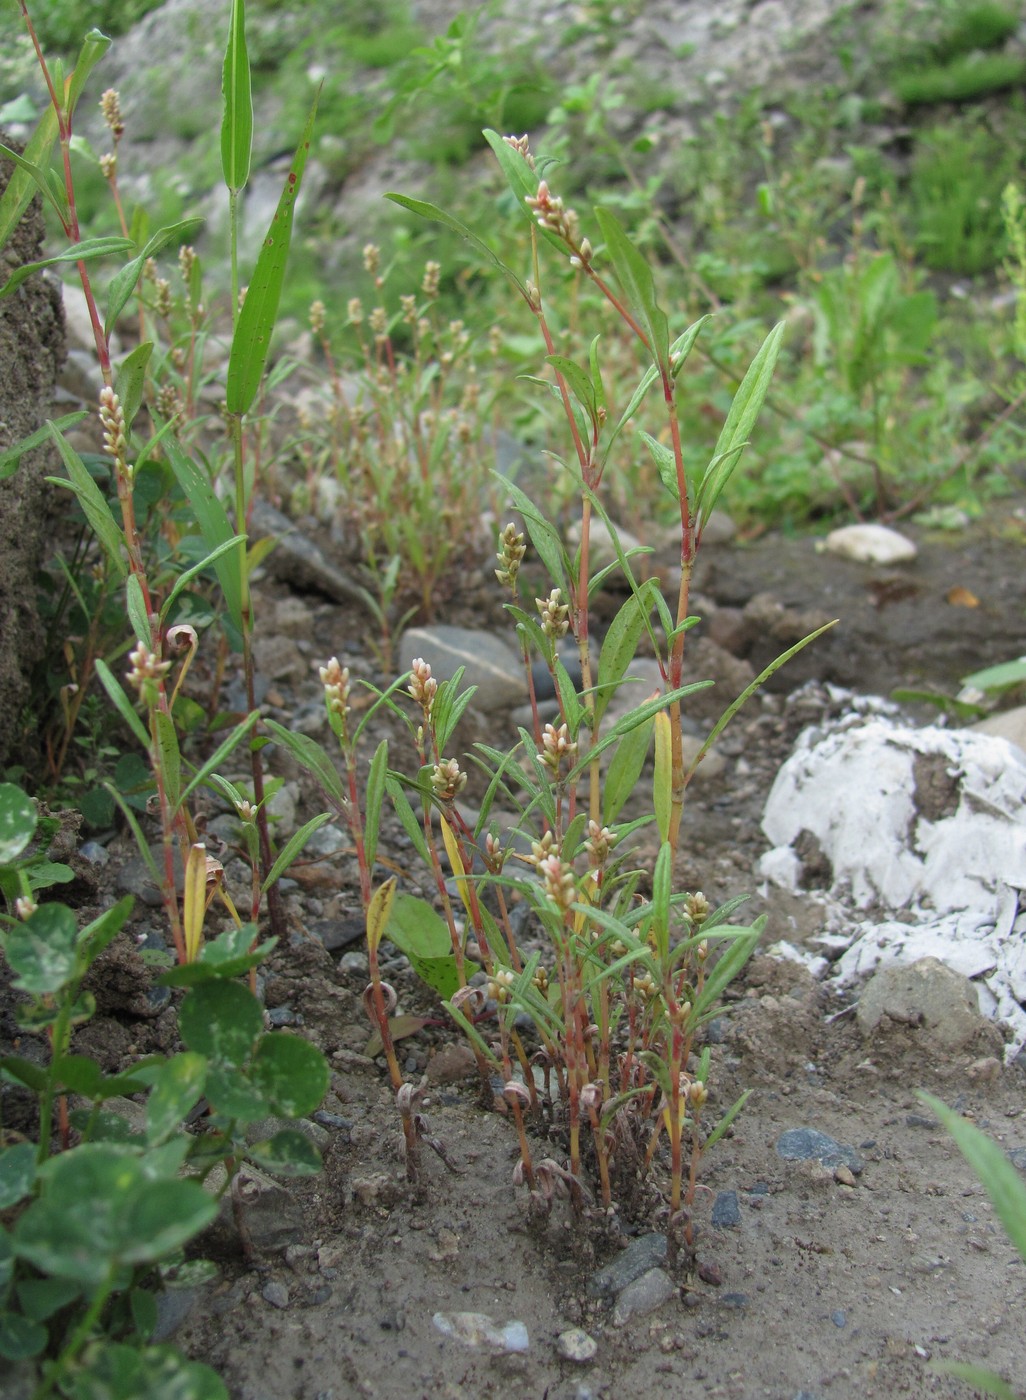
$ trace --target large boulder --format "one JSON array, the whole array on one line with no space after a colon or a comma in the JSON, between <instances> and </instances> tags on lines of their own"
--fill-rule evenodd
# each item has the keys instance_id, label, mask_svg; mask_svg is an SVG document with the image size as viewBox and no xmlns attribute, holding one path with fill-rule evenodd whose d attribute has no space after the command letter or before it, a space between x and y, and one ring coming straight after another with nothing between
<instances>
[{"instance_id":1,"label":"large boulder","mask_svg":"<svg viewBox=\"0 0 1026 1400\"><path fill-rule=\"evenodd\" d=\"M36 578L43 556L47 525L45 473L53 468L52 453L40 448L22 458L18 471L0 483L0 755L0 769L31 745L35 719L27 713L30 671L42 654L44 640L36 606ZM59 285L36 273L0 302L0 452L36 430L53 412L54 385L65 355L64 322ZM0 255L0 285L6 282L14 268L41 257L44 226L39 202L36 198ZM5 190L14 165L0 159L0 191Z\"/></svg>"}]
</instances>

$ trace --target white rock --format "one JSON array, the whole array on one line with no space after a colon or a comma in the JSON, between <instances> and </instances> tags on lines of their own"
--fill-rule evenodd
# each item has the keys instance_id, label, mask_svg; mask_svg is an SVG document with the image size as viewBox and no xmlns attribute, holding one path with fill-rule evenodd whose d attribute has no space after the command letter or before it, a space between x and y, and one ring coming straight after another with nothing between
<instances>
[{"instance_id":1,"label":"white rock","mask_svg":"<svg viewBox=\"0 0 1026 1400\"><path fill-rule=\"evenodd\" d=\"M833 530L826 538L825 547L828 551L856 561L877 564L893 564L912 561L917 553L915 544L896 531L876 524L858 524Z\"/></svg>"},{"instance_id":2,"label":"white rock","mask_svg":"<svg viewBox=\"0 0 1026 1400\"><path fill-rule=\"evenodd\" d=\"M1026 706L1019 706L992 715L972 726L973 732L998 736L1015 745L1026 755Z\"/></svg>"}]
</instances>

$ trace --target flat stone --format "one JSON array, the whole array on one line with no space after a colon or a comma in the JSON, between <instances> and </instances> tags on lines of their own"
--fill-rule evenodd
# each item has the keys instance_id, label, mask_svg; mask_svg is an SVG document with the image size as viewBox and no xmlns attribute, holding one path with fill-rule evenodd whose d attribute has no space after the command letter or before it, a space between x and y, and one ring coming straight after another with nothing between
<instances>
[{"instance_id":1,"label":"flat stone","mask_svg":"<svg viewBox=\"0 0 1026 1400\"><path fill-rule=\"evenodd\" d=\"M838 1143L831 1137L815 1129L802 1127L787 1130L777 1139L776 1150L779 1156L786 1160L815 1160L832 1169L844 1164L856 1175L862 1173L864 1162L853 1148Z\"/></svg>"},{"instance_id":2,"label":"flat stone","mask_svg":"<svg viewBox=\"0 0 1026 1400\"><path fill-rule=\"evenodd\" d=\"M117 888L122 892L132 894L144 904L155 908L162 904L161 890L155 881L149 866L141 855L135 855L122 866L117 875ZM184 892L184 872L176 844L174 856L176 892L180 895ZM164 856L162 845L154 844L148 849L158 871L162 869Z\"/></svg>"},{"instance_id":3,"label":"flat stone","mask_svg":"<svg viewBox=\"0 0 1026 1400\"><path fill-rule=\"evenodd\" d=\"M921 1026L938 1042L951 1050L960 1050L972 1040L983 1023L976 989L968 979L935 958L923 958L908 965L893 965L881 968L872 976L861 993L855 1015L864 1035L872 1034L884 1017L911 1026Z\"/></svg>"},{"instance_id":4,"label":"flat stone","mask_svg":"<svg viewBox=\"0 0 1026 1400\"><path fill-rule=\"evenodd\" d=\"M489 712L518 705L528 698L527 683L519 654L503 641L488 632L445 624L411 628L403 635L398 650L400 670L407 670L418 657L431 665L433 677L441 682L452 678L460 667L466 668L461 687L477 686L472 704L478 711Z\"/></svg>"},{"instance_id":5,"label":"flat stone","mask_svg":"<svg viewBox=\"0 0 1026 1400\"><path fill-rule=\"evenodd\" d=\"M613 1296L622 1291L625 1287L645 1273L665 1261L667 1249L666 1235L658 1233L650 1233L636 1238L612 1261L594 1274L586 1287L590 1296Z\"/></svg>"},{"instance_id":6,"label":"flat stone","mask_svg":"<svg viewBox=\"0 0 1026 1400\"><path fill-rule=\"evenodd\" d=\"M825 547L828 551L857 562L877 564L894 564L908 562L916 558L917 550L913 542L893 529L875 524L856 524L833 530L826 538Z\"/></svg>"},{"instance_id":7,"label":"flat stone","mask_svg":"<svg viewBox=\"0 0 1026 1400\"><path fill-rule=\"evenodd\" d=\"M299 589L319 593L334 601L365 602L362 591L351 579L330 563L317 545L299 531L294 522L262 500L256 499L250 517L250 540L273 536L277 544L261 565L270 575Z\"/></svg>"},{"instance_id":8,"label":"flat stone","mask_svg":"<svg viewBox=\"0 0 1026 1400\"><path fill-rule=\"evenodd\" d=\"M283 1309L289 1305L289 1293L287 1287L278 1280L270 1280L265 1284L261 1294L264 1300L276 1308Z\"/></svg>"},{"instance_id":9,"label":"flat stone","mask_svg":"<svg viewBox=\"0 0 1026 1400\"><path fill-rule=\"evenodd\" d=\"M255 1250L260 1254L278 1252L302 1239L304 1226L302 1209L299 1201L291 1192L249 1162L239 1169L236 1188L239 1196L244 1227ZM235 1232L235 1223L230 1192L226 1192L220 1204L219 1223ZM224 1168L218 1167L209 1174L203 1184L215 1193L223 1186Z\"/></svg>"},{"instance_id":10,"label":"flat stone","mask_svg":"<svg viewBox=\"0 0 1026 1400\"><path fill-rule=\"evenodd\" d=\"M633 1317L647 1315L660 1307L676 1294L676 1286L670 1276L661 1268L652 1268L629 1284L620 1293L612 1313L613 1326L622 1327Z\"/></svg>"},{"instance_id":11,"label":"flat stone","mask_svg":"<svg viewBox=\"0 0 1026 1400\"><path fill-rule=\"evenodd\" d=\"M254 663L258 672L271 680L296 680L309 673L310 665L300 652L291 636L275 634L261 636L257 634L252 643Z\"/></svg>"},{"instance_id":12,"label":"flat stone","mask_svg":"<svg viewBox=\"0 0 1026 1400\"><path fill-rule=\"evenodd\" d=\"M714 1228L730 1228L739 1226L741 1222L741 1216L737 1191L720 1191L715 1198L711 1215L711 1223Z\"/></svg>"}]
</instances>

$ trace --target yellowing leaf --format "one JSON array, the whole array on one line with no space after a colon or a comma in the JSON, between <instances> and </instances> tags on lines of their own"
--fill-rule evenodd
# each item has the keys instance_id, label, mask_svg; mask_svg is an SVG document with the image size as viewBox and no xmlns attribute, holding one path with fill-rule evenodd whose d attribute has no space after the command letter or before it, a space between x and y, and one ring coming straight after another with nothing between
<instances>
[{"instance_id":1,"label":"yellowing leaf","mask_svg":"<svg viewBox=\"0 0 1026 1400\"><path fill-rule=\"evenodd\" d=\"M379 945L389 919L396 889L396 877L390 877L374 892L369 905L367 917L367 937L369 950L374 954Z\"/></svg>"},{"instance_id":2,"label":"yellowing leaf","mask_svg":"<svg viewBox=\"0 0 1026 1400\"><path fill-rule=\"evenodd\" d=\"M460 896L469 917L473 918L472 914L465 868L461 858L457 841L449 823L443 815L439 817L444 843Z\"/></svg>"}]
</instances>

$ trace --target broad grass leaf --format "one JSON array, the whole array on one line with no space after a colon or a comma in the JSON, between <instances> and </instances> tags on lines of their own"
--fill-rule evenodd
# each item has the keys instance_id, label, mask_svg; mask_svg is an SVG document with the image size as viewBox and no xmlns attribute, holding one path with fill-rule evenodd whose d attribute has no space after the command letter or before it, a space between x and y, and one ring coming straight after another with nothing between
<instances>
[{"instance_id":1,"label":"broad grass leaf","mask_svg":"<svg viewBox=\"0 0 1026 1400\"><path fill-rule=\"evenodd\" d=\"M318 103L315 98L305 128L292 162L279 203L260 251L234 331L226 376L226 405L228 413L240 416L248 412L257 394L267 361L287 264L296 201L301 185Z\"/></svg>"},{"instance_id":2,"label":"broad grass leaf","mask_svg":"<svg viewBox=\"0 0 1026 1400\"><path fill-rule=\"evenodd\" d=\"M225 185L235 195L244 188L249 178L253 131L252 83L245 29L245 0L232 0L229 30L222 73L222 89L224 108L221 130L221 160Z\"/></svg>"}]
</instances>

